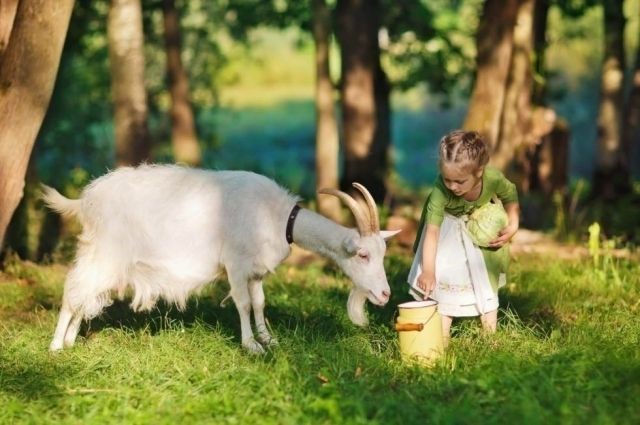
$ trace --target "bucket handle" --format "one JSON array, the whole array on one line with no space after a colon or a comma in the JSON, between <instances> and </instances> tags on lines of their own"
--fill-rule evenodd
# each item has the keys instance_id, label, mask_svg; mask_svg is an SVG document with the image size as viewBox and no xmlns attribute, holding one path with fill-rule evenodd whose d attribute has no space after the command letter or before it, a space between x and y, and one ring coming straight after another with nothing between
<instances>
[{"instance_id":1,"label":"bucket handle","mask_svg":"<svg viewBox=\"0 0 640 425\"><path fill-rule=\"evenodd\" d=\"M424 327L424 323L396 323L395 326L395 330L399 332L406 331L422 331Z\"/></svg>"},{"instance_id":2,"label":"bucket handle","mask_svg":"<svg viewBox=\"0 0 640 425\"><path fill-rule=\"evenodd\" d=\"M429 322L433 317L437 311L435 308L431 315L422 323L395 323L395 330L399 332L406 331L422 331L425 324Z\"/></svg>"}]
</instances>

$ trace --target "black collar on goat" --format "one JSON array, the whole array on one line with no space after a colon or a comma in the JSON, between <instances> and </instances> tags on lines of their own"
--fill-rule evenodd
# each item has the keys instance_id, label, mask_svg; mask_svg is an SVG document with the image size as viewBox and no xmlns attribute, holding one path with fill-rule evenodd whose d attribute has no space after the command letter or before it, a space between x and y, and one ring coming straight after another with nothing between
<instances>
[{"instance_id":1,"label":"black collar on goat","mask_svg":"<svg viewBox=\"0 0 640 425\"><path fill-rule=\"evenodd\" d=\"M287 223L286 228L285 234L288 244L292 244L294 242L293 239L293 228L296 217L298 213L301 208L298 204L294 205L294 206L289 214Z\"/></svg>"}]
</instances>

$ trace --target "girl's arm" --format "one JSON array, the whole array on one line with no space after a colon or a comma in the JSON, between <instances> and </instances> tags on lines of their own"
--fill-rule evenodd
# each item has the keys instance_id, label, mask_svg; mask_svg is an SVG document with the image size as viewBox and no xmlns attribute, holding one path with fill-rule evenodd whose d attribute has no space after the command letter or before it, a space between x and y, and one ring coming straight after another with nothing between
<instances>
[{"instance_id":1,"label":"girl's arm","mask_svg":"<svg viewBox=\"0 0 640 425\"><path fill-rule=\"evenodd\" d=\"M435 261L437 249L437 245L439 238L440 227L432 224L427 224L425 238L421 255L422 272L417 279L418 286L425 292L424 298L426 299L434 288L435 286Z\"/></svg>"},{"instance_id":2,"label":"girl's arm","mask_svg":"<svg viewBox=\"0 0 640 425\"><path fill-rule=\"evenodd\" d=\"M497 238L492 241L489 245L489 247L496 248L502 247L504 245L514 236L517 231L519 227L519 215L520 211L518 202L512 202L504 205L508 218L508 223L506 227L501 230Z\"/></svg>"}]
</instances>

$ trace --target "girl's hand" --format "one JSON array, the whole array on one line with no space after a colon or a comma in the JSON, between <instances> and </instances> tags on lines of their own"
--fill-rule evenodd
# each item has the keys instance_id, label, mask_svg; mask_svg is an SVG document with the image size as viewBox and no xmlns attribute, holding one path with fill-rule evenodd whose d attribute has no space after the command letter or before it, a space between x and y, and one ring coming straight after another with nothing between
<instances>
[{"instance_id":1,"label":"girl's hand","mask_svg":"<svg viewBox=\"0 0 640 425\"><path fill-rule=\"evenodd\" d=\"M505 245L514 236L517 231L519 227L519 204L516 202L512 202L504 205L504 207L508 216L508 225L502 229L498 235L494 240L490 242L489 247L494 248L499 248Z\"/></svg>"},{"instance_id":2,"label":"girl's hand","mask_svg":"<svg viewBox=\"0 0 640 425\"><path fill-rule=\"evenodd\" d=\"M423 272L418 276L417 281L418 287L425 292L424 299L427 299L429 295L435 287L435 275L428 273Z\"/></svg>"},{"instance_id":3,"label":"girl's hand","mask_svg":"<svg viewBox=\"0 0 640 425\"><path fill-rule=\"evenodd\" d=\"M498 235L494 240L490 242L488 246L492 248L499 248L505 245L514 236L518 229L518 223L511 223L502 229Z\"/></svg>"}]
</instances>

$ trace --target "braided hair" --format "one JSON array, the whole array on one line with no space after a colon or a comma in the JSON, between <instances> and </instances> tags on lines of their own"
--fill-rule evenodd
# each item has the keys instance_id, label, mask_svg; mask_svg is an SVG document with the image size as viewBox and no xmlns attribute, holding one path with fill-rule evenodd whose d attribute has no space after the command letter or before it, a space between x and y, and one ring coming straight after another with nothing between
<instances>
[{"instance_id":1,"label":"braided hair","mask_svg":"<svg viewBox=\"0 0 640 425\"><path fill-rule=\"evenodd\" d=\"M440 166L447 164L455 164L466 167L471 167L475 170L482 168L488 163L490 154L489 149L483 138L478 132L474 131L455 130L444 136L440 141L439 148Z\"/></svg>"}]
</instances>

